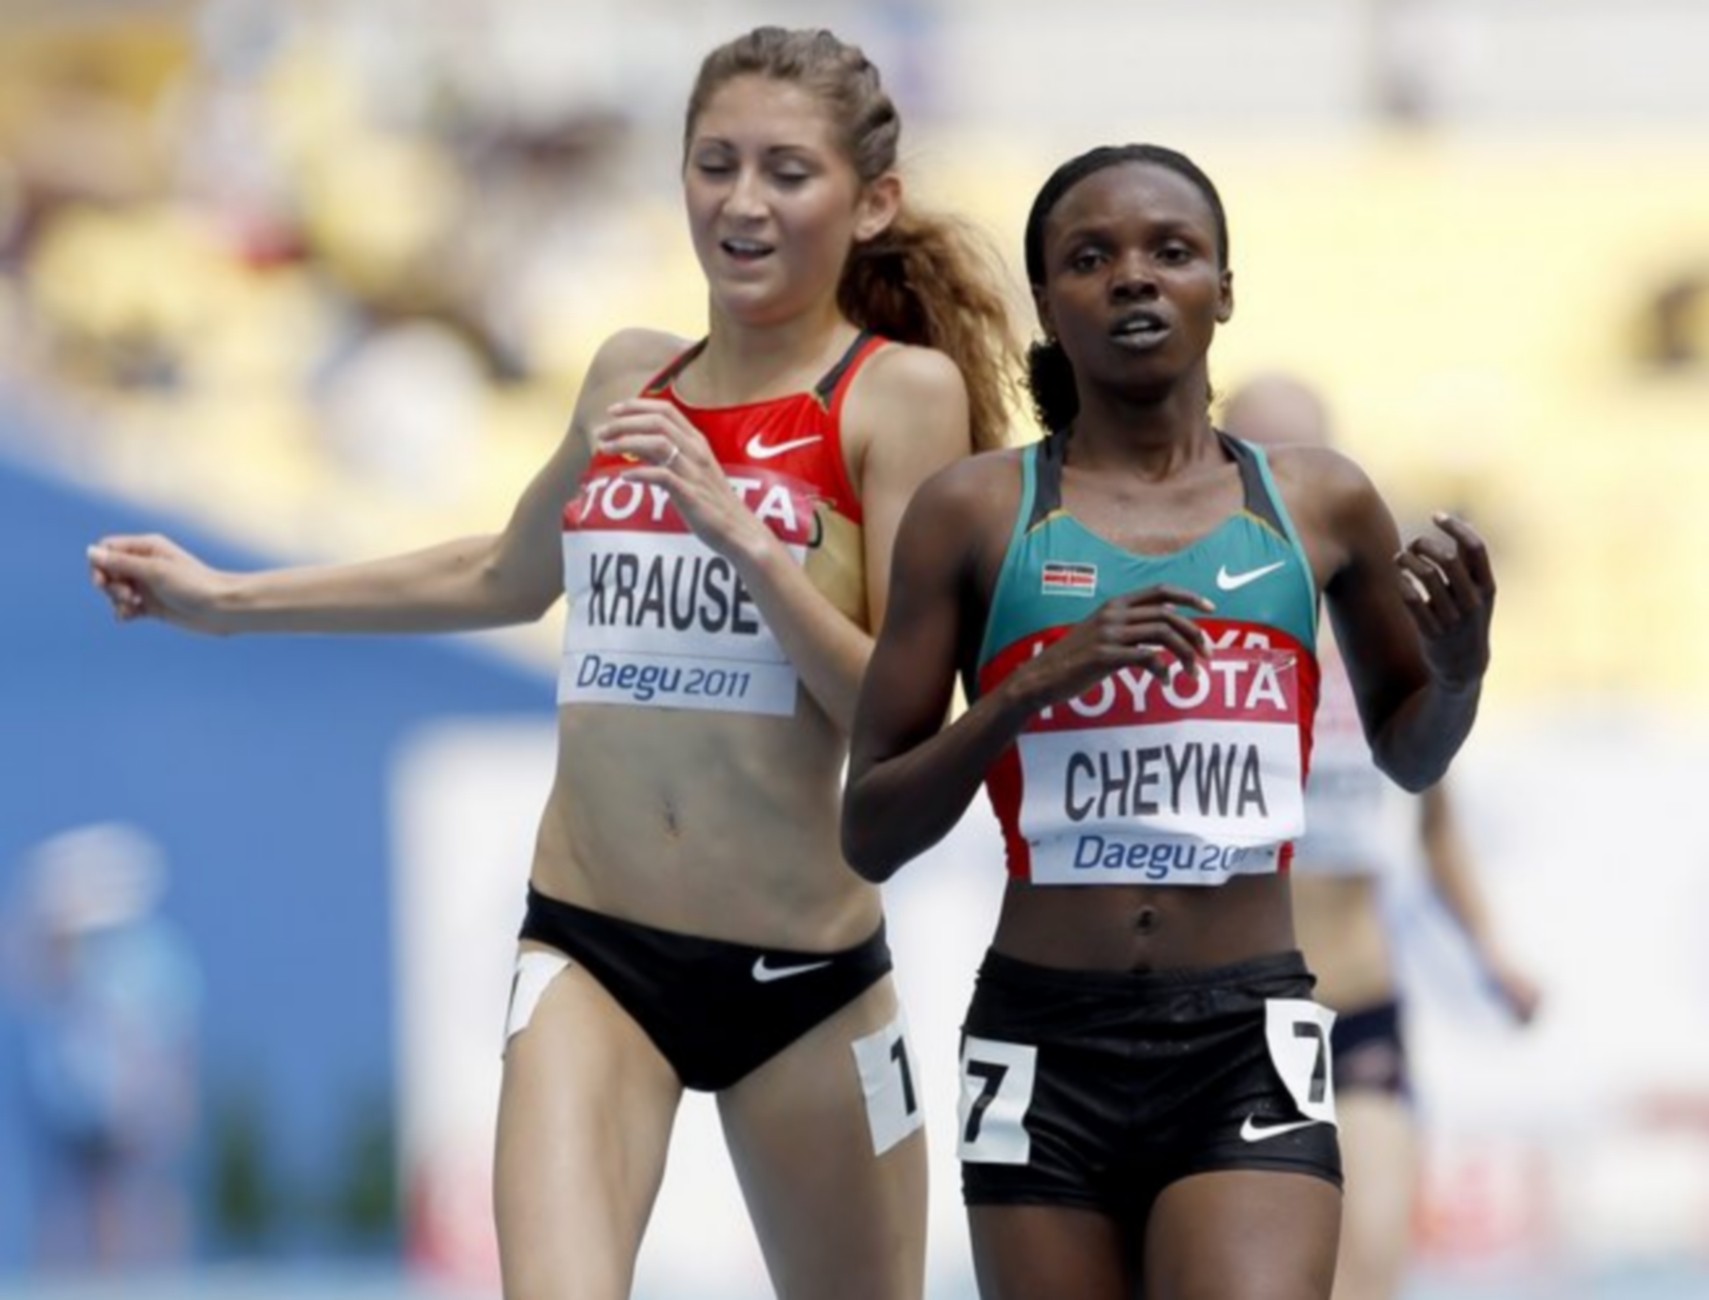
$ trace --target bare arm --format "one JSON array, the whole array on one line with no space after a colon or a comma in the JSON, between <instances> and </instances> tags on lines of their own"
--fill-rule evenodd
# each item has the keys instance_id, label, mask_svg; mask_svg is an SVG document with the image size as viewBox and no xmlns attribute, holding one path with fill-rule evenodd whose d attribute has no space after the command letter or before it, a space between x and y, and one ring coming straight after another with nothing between
<instances>
[{"instance_id":1,"label":"bare arm","mask_svg":"<svg viewBox=\"0 0 1709 1300\"><path fill-rule=\"evenodd\" d=\"M1402 548L1392 516L1366 475L1339 453L1315 448L1286 448L1272 458L1304 495L1298 521L1307 532L1374 758L1381 769L1409 791L1420 791L1441 779L1474 723L1489 655L1489 633L1495 588L1483 542L1467 524L1447 516L1436 517L1444 536L1422 536Z\"/></svg>"},{"instance_id":2,"label":"bare arm","mask_svg":"<svg viewBox=\"0 0 1709 1300\"><path fill-rule=\"evenodd\" d=\"M1125 664L1162 672L1172 657L1194 667L1205 645L1199 629L1170 606L1209 607L1202 599L1184 591L1155 587L1108 601L1052 646L981 695L948 728L943 726L959 664L968 658L983 631L982 552L1006 535L1015 507L1018 474L1013 457L981 456L933 477L910 503L897 538L889 608L860 694L841 827L843 853L855 870L869 880L882 881L950 831L976 796L986 772L1041 707L1075 696Z\"/></svg>"},{"instance_id":3,"label":"bare arm","mask_svg":"<svg viewBox=\"0 0 1709 1300\"><path fill-rule=\"evenodd\" d=\"M1532 1020L1541 999L1540 991L1528 976L1510 964L1497 939L1484 897L1477 886L1464 839L1445 787L1439 783L1423 792L1420 801L1420 830L1428 876L1438 898L1464 935L1487 980L1509 1011L1522 1023Z\"/></svg>"},{"instance_id":4,"label":"bare arm","mask_svg":"<svg viewBox=\"0 0 1709 1300\"><path fill-rule=\"evenodd\" d=\"M845 733L852 726L860 683L873 647L873 634L844 616L816 587L774 534L736 497L701 436L678 411L660 402L629 402L602 428L602 446L650 462L627 473L632 479L666 488L695 533L732 563L809 692ZM874 356L857 376L844 403L844 441L863 447L859 485L863 516L869 627L878 627L886 608L890 559L902 510L920 483L938 469L968 454L971 447L965 387L958 371L944 355L920 348L891 347Z\"/></svg>"},{"instance_id":5,"label":"bare arm","mask_svg":"<svg viewBox=\"0 0 1709 1300\"><path fill-rule=\"evenodd\" d=\"M590 419L675 344L665 336L637 331L614 336L594 360L564 440L524 492L503 532L455 539L406 554L362 562L281 568L249 573L215 571L168 538L157 536L108 536L88 550L93 582L109 597L120 620L151 616L192 630L224 634L244 632L439 632L499 626L538 619L561 593L559 514L591 452Z\"/></svg>"}]
</instances>

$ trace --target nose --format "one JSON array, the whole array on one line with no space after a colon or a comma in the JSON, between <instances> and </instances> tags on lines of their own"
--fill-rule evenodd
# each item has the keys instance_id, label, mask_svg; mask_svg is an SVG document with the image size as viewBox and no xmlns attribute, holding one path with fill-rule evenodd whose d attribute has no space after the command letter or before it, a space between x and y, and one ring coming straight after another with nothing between
<instances>
[{"instance_id":1,"label":"nose","mask_svg":"<svg viewBox=\"0 0 1709 1300\"><path fill-rule=\"evenodd\" d=\"M1157 284L1151 260L1141 250L1129 250L1115 259L1112 268L1110 283L1110 293L1117 299L1126 300L1155 295L1157 291Z\"/></svg>"},{"instance_id":2,"label":"nose","mask_svg":"<svg viewBox=\"0 0 1709 1300\"><path fill-rule=\"evenodd\" d=\"M740 167L732 179L724 204L727 214L736 217L755 217L763 215L764 207L762 187L763 181L756 168Z\"/></svg>"}]
</instances>

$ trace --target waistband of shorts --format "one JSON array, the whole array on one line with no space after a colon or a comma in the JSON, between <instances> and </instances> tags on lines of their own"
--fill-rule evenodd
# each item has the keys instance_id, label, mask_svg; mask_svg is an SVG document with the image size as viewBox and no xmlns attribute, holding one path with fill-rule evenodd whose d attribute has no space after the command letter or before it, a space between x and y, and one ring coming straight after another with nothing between
<instances>
[{"instance_id":1,"label":"waistband of shorts","mask_svg":"<svg viewBox=\"0 0 1709 1300\"><path fill-rule=\"evenodd\" d=\"M1066 992L1106 993L1131 997L1170 996L1184 992L1253 985L1279 979L1304 979L1315 983L1302 953L1294 949L1217 966L1140 972L1070 969L1043 966L988 949L979 970L980 981L1037 988L1050 988Z\"/></svg>"},{"instance_id":2,"label":"waistband of shorts","mask_svg":"<svg viewBox=\"0 0 1709 1300\"><path fill-rule=\"evenodd\" d=\"M750 944L662 928L578 905L542 893L531 882L527 889L527 914L522 929L522 937L538 942L552 942L543 931L550 929L553 918L571 927L582 926L610 930L622 930L661 942L673 942L709 955L720 953L746 958L762 953L778 958L835 959L875 948L887 951L887 922L882 916L873 932L857 943L833 950L799 949L775 945ZM545 919L545 926L532 924L530 918Z\"/></svg>"}]
</instances>

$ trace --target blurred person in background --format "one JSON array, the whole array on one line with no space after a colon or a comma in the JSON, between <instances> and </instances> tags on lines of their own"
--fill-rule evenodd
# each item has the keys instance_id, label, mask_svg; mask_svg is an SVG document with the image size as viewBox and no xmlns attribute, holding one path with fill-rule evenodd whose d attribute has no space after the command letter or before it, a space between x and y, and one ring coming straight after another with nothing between
<instances>
[{"instance_id":1,"label":"blurred person in background","mask_svg":"<svg viewBox=\"0 0 1709 1300\"><path fill-rule=\"evenodd\" d=\"M697 343L638 328L613 335L593 361L563 443L526 491L504 530L374 562L242 574L212 571L165 537L107 537L89 551L94 580L123 622L148 617L207 633L456 631L538 619L568 590L557 779L538 836L508 1019L494 1182L501 1262L508 1300L626 1295L684 1087L716 1092L731 1156L780 1297L919 1297L924 1277L926 1163L912 1061L892 980L878 891L848 870L836 841L839 783L860 679L885 610L896 525L916 485L941 466L1000 440L1012 337L1000 274L968 229L912 210L896 170L899 116L866 57L828 32L760 28L717 49L704 60L687 109L682 173L690 232L709 287L709 334Z\"/></svg>"},{"instance_id":2,"label":"blurred person in background","mask_svg":"<svg viewBox=\"0 0 1709 1300\"><path fill-rule=\"evenodd\" d=\"M1419 852L1431 888L1464 938L1495 997L1522 1024L1534 1017L1540 998L1538 987L1506 955L1496 935L1444 782L1411 797L1378 770L1362 729L1351 683L1332 634L1325 630L1319 648L1321 682L1306 795L1306 833L1294 846L1292 890L1296 933L1317 980L1316 996L1338 1014L1331 1041L1346 1190L1334 1300L1386 1300L1398 1294L1407 1267L1420 1156L1402 1020L1402 1007L1385 912L1385 889ZM1292 376L1270 373L1247 382L1225 401L1222 422L1231 433L1267 448L1332 446L1328 409L1317 391Z\"/></svg>"},{"instance_id":3,"label":"blurred person in background","mask_svg":"<svg viewBox=\"0 0 1709 1300\"><path fill-rule=\"evenodd\" d=\"M197 1028L201 989L199 967L185 939L156 909L168 877L160 848L145 832L126 823L101 823L68 830L35 846L24 861L9 930L12 988L22 1023L22 1098L30 1144L36 1262L42 1269L121 1272L182 1262L191 1247L192 1229L189 1155L199 1120Z\"/></svg>"},{"instance_id":4,"label":"blurred person in background","mask_svg":"<svg viewBox=\"0 0 1709 1300\"><path fill-rule=\"evenodd\" d=\"M859 701L842 826L845 853L868 879L884 879L951 829L984 781L1004 829L1010 882L964 1026L961 1155L977 1278L985 1300L1325 1298L1331 1294L1341 1208L1341 1172L1327 1055L1332 1013L1316 1002L1290 917L1289 843L1303 828L1303 761L1311 736L1319 598L1328 597L1372 748L1385 771L1415 790L1438 780L1471 729L1488 660L1493 581L1481 539L1462 521L1438 514L1441 532L1402 545L1386 504L1356 464L1322 447L1262 451L1219 432L1210 419L1209 346L1234 309L1226 215L1213 182L1186 156L1153 145L1095 149L1060 166L1039 191L1026 224L1025 261L1045 339L1030 351L1030 383L1046 439L1027 449L973 457L934 476L915 497L899 532L890 609ZM959 673L971 704L950 726L943 721Z\"/></svg>"}]
</instances>

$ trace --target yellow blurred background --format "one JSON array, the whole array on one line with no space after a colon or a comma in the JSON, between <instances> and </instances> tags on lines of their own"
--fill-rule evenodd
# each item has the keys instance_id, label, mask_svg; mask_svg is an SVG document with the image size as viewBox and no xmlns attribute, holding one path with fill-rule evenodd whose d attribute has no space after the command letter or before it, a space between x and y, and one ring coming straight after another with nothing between
<instances>
[{"instance_id":1,"label":"yellow blurred background","mask_svg":"<svg viewBox=\"0 0 1709 1300\"><path fill-rule=\"evenodd\" d=\"M607 331L641 321L697 333L704 311L672 184L677 161L667 125L572 99L535 123L480 109L425 52L401 72L365 56L329 6L310 6L218 67L192 5L66 18L52 6L10 26L0 53L0 207L14 228L4 316L11 352L52 383L53 400L99 413L74 457L82 472L285 553L363 554L501 522L522 484L559 437L583 367ZM1290 368L1324 387L1348 447L1409 521L1440 505L1469 510L1494 540L1503 592L1492 708L1591 696L1709 704L1698 639L1709 634L1709 601L1697 573L1709 526L1688 485L1709 480L1709 147L1702 132L1606 122L1568 128L1437 129L1403 117L1333 132L1196 121L1154 135L1193 153L1220 183L1231 215L1238 310L1212 357L1222 389L1261 369ZM911 141L910 180L919 193L983 222L1016 266L1019 220L1038 182L1061 157L1093 141L1153 136L1142 120L1017 134L939 112ZM693 64L684 61L660 99L679 100ZM420 80L401 95L386 77Z\"/></svg>"}]
</instances>

